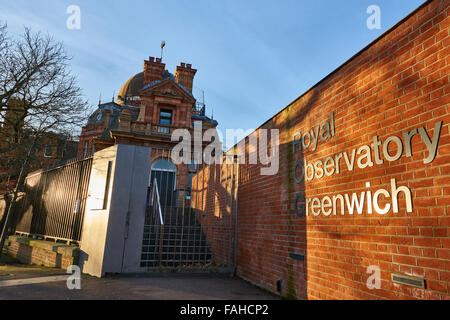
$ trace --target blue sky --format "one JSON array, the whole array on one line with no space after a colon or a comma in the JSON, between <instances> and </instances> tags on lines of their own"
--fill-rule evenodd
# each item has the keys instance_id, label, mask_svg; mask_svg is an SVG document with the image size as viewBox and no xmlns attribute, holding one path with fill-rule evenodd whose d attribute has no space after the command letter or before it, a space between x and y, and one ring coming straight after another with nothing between
<instances>
[{"instance_id":1,"label":"blue sky","mask_svg":"<svg viewBox=\"0 0 450 320\"><path fill-rule=\"evenodd\" d=\"M194 95L200 100L204 90L208 114L214 113L214 118L219 121L221 129L232 128L252 129L256 128L275 114L424 2L423 0L363 0L321 1L285 0L276 1L254 0L229 1L209 0L176 1L172 0L120 0L69 0L1 0L0 5L0 19L7 22L11 35L22 34L24 26L51 34L56 40L63 41L73 59L72 68L87 99L96 107L101 92L103 101L109 101L127 79L142 70L144 58L160 55L159 45L163 39L167 42L163 60L171 73L180 62L191 63L198 71L194 83ZM66 26L66 21L69 16L66 12L68 5L78 5L81 10L81 30L69 30ZM381 29L369 30L366 25L368 5L378 5L381 10Z\"/></svg>"}]
</instances>

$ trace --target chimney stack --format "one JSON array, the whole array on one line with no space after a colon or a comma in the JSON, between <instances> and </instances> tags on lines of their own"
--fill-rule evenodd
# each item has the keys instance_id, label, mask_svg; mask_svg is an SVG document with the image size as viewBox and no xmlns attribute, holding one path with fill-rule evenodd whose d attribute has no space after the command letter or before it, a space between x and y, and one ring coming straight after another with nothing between
<instances>
[{"instance_id":1,"label":"chimney stack","mask_svg":"<svg viewBox=\"0 0 450 320\"><path fill-rule=\"evenodd\" d=\"M175 74L176 82L184 87L190 92L192 93L194 77L197 71L196 69L192 69L192 65L181 62L179 67L178 65L175 72Z\"/></svg>"},{"instance_id":2,"label":"chimney stack","mask_svg":"<svg viewBox=\"0 0 450 320\"><path fill-rule=\"evenodd\" d=\"M21 118L23 117L25 112L24 105L23 101L17 98L12 98L7 101L6 113L4 119L3 128L1 128L4 132L8 132L12 134L16 134L15 130L22 130L23 128L24 122Z\"/></svg>"},{"instance_id":3,"label":"chimney stack","mask_svg":"<svg viewBox=\"0 0 450 320\"><path fill-rule=\"evenodd\" d=\"M161 59L159 58L149 57L149 60L145 60L144 63L144 86L153 82L162 80L163 75L165 70L165 64L163 64Z\"/></svg>"}]
</instances>

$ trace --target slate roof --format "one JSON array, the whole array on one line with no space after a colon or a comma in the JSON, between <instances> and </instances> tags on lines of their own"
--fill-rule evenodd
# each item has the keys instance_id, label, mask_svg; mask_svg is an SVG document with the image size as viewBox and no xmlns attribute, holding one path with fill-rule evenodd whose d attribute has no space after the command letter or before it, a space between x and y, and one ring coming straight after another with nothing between
<instances>
[{"instance_id":1,"label":"slate roof","mask_svg":"<svg viewBox=\"0 0 450 320\"><path fill-rule=\"evenodd\" d=\"M102 132L101 137L103 139L110 139L110 131L118 128L119 118L123 110L127 110L131 111L131 118L133 121L137 121L139 114L139 108L131 106L124 105L120 105L114 102L107 102L109 103L99 104L98 109L90 116L88 120L87 125L91 125L100 124L104 123L107 110L111 111L108 127Z\"/></svg>"}]
</instances>

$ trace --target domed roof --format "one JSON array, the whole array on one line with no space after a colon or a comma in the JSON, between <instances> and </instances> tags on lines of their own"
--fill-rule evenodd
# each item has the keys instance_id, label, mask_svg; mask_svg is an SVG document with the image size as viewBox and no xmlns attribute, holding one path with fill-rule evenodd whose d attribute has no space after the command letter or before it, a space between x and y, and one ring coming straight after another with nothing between
<instances>
[{"instance_id":1,"label":"domed roof","mask_svg":"<svg viewBox=\"0 0 450 320\"><path fill-rule=\"evenodd\" d=\"M128 79L122 87L119 92L117 98L116 103L121 104L129 103L139 99L139 92L144 86L144 72L141 72ZM175 81L175 77L169 71L165 70L162 80L165 80L170 78Z\"/></svg>"},{"instance_id":2,"label":"domed roof","mask_svg":"<svg viewBox=\"0 0 450 320\"><path fill-rule=\"evenodd\" d=\"M135 97L139 96L139 90L143 89L144 77L144 73L142 72L135 75L126 81L125 83L120 90L118 94L117 100L116 102L120 104L125 103L126 100L132 100L134 96Z\"/></svg>"}]
</instances>

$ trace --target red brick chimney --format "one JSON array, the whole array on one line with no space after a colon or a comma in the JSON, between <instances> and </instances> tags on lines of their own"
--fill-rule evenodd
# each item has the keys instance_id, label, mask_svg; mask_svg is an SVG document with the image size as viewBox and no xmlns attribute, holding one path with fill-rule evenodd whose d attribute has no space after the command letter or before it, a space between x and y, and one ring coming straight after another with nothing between
<instances>
[{"instance_id":1,"label":"red brick chimney","mask_svg":"<svg viewBox=\"0 0 450 320\"><path fill-rule=\"evenodd\" d=\"M193 84L193 80L195 75L197 71L196 69L192 69L192 65L191 64L187 64L182 62L179 67L178 65L175 72L175 74L176 82L180 84L184 87L190 92L192 93Z\"/></svg>"},{"instance_id":2,"label":"red brick chimney","mask_svg":"<svg viewBox=\"0 0 450 320\"><path fill-rule=\"evenodd\" d=\"M144 86L151 83L155 81L162 80L163 75L165 70L165 64L163 64L161 59L159 58L149 57L149 60L145 60L144 63Z\"/></svg>"}]
</instances>

